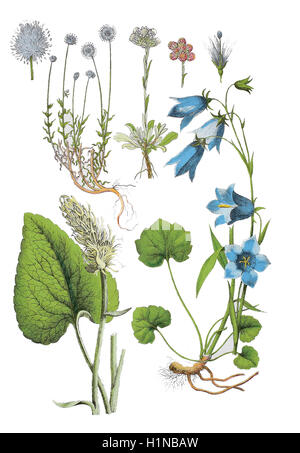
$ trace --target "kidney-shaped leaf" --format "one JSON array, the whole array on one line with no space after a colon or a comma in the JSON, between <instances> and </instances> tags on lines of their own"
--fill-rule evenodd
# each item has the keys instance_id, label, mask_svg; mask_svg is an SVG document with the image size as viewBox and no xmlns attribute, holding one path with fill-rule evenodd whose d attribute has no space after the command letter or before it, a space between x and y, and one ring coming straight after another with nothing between
<instances>
[{"instance_id":1,"label":"kidney-shaped leaf","mask_svg":"<svg viewBox=\"0 0 300 453\"><path fill-rule=\"evenodd\" d=\"M93 322L99 322L101 306L101 276L88 273L85 269L80 248L56 225L42 216L26 213L24 217L23 237L16 274L14 296L14 304L19 326L25 336L35 342L45 344L57 342L65 332L70 322L75 323L76 315L79 311L84 310L90 313ZM108 310L114 311L118 306L118 291L114 280L109 274L108 279L108 295L109 301Z\"/></svg>"},{"instance_id":2,"label":"kidney-shaped leaf","mask_svg":"<svg viewBox=\"0 0 300 453\"><path fill-rule=\"evenodd\" d=\"M259 357L257 352L253 347L249 346L244 346L241 353L234 359L234 363L238 368L243 369L249 369L253 367L258 367Z\"/></svg>"},{"instance_id":3,"label":"kidney-shaped leaf","mask_svg":"<svg viewBox=\"0 0 300 453\"><path fill-rule=\"evenodd\" d=\"M191 244L190 233L186 231L179 225L175 223L172 224L159 218L149 229L145 229L141 234L141 238L135 241L137 251L139 254L139 260L149 267L156 267L161 265L166 258L167 262L171 258L178 262L182 262L188 259L192 248Z\"/></svg>"},{"instance_id":4,"label":"kidney-shaped leaf","mask_svg":"<svg viewBox=\"0 0 300 453\"><path fill-rule=\"evenodd\" d=\"M240 330L240 340L243 342L251 342L257 336L260 331L262 326L258 320L251 316L243 316L241 317Z\"/></svg>"},{"instance_id":5,"label":"kidney-shaped leaf","mask_svg":"<svg viewBox=\"0 0 300 453\"><path fill-rule=\"evenodd\" d=\"M133 315L132 327L134 332L134 336L138 339L139 343L145 344L154 342L155 336L154 332L158 327L162 328L170 325L171 321L171 315L169 311L164 309L163 307L151 305L147 307L139 307L134 310Z\"/></svg>"}]
</instances>

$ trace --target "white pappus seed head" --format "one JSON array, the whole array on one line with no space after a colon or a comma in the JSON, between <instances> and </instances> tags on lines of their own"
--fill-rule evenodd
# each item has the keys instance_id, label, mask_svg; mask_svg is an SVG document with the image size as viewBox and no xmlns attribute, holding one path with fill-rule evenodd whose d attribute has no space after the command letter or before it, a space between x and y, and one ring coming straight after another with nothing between
<instances>
[{"instance_id":1,"label":"white pappus seed head","mask_svg":"<svg viewBox=\"0 0 300 453\"><path fill-rule=\"evenodd\" d=\"M14 56L19 60L25 63L29 63L30 59L35 62L44 58L49 54L49 50L51 46L51 38L49 30L42 25L37 21L35 21L30 23L28 22L20 24L18 29L12 39L11 44L11 49Z\"/></svg>"}]
</instances>

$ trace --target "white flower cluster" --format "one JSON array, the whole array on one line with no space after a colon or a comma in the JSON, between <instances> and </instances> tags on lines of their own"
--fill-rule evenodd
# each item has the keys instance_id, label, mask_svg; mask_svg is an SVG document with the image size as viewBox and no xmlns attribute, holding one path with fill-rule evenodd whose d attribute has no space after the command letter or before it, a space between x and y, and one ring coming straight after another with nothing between
<instances>
[{"instance_id":1,"label":"white flower cluster","mask_svg":"<svg viewBox=\"0 0 300 453\"><path fill-rule=\"evenodd\" d=\"M135 28L130 36L129 40L133 43L141 47L146 48L154 47L158 45L161 41L157 38L156 33L157 33L155 29L151 29L145 26L141 27L137 27Z\"/></svg>"}]
</instances>

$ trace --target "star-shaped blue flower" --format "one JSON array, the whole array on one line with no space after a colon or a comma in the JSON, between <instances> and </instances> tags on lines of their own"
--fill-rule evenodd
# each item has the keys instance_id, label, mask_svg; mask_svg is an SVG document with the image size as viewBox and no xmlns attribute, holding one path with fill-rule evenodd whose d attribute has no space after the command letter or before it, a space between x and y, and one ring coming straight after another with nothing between
<instances>
[{"instance_id":1,"label":"star-shaped blue flower","mask_svg":"<svg viewBox=\"0 0 300 453\"><path fill-rule=\"evenodd\" d=\"M170 98L177 101L178 103L172 107L168 115L172 117L183 118L181 122L180 129L181 130L189 124L195 116L203 111L207 108L209 101L208 97L200 96L187 96L189 97L177 98L174 97Z\"/></svg>"},{"instance_id":2,"label":"star-shaped blue flower","mask_svg":"<svg viewBox=\"0 0 300 453\"><path fill-rule=\"evenodd\" d=\"M241 277L242 281L244 284L253 288L257 282L258 276L256 271L261 272L265 270L270 263L268 259L265 255L259 254L260 247L255 236L252 236L241 245L243 246L235 245L229 245L225 246L225 253L229 261L225 268L225 278L230 279L235 279Z\"/></svg>"},{"instance_id":3,"label":"star-shaped blue flower","mask_svg":"<svg viewBox=\"0 0 300 453\"><path fill-rule=\"evenodd\" d=\"M230 225L239 220L247 219L253 215L254 211L254 207L253 203L249 199L238 194L234 190L234 184L231 184L226 190L217 188L215 190L217 199L210 202L207 207L211 212L218 215L218 216L215 222L215 226L227 223L226 224Z\"/></svg>"},{"instance_id":4,"label":"star-shaped blue flower","mask_svg":"<svg viewBox=\"0 0 300 453\"><path fill-rule=\"evenodd\" d=\"M209 150L212 150L215 146L218 152L220 152L220 146L222 138L224 134L225 128L225 122L220 120L219 118L213 118L208 121L199 128L194 131L198 139L202 138L206 139L206 143Z\"/></svg>"},{"instance_id":5,"label":"star-shaped blue flower","mask_svg":"<svg viewBox=\"0 0 300 453\"><path fill-rule=\"evenodd\" d=\"M175 175L176 177L184 174L185 173L189 172L189 176L191 181L193 181L195 174L196 168L200 161L202 157L204 152L204 148L199 142L195 140L186 147L177 155L168 161L166 165L170 165L176 163L177 163L175 170Z\"/></svg>"}]
</instances>

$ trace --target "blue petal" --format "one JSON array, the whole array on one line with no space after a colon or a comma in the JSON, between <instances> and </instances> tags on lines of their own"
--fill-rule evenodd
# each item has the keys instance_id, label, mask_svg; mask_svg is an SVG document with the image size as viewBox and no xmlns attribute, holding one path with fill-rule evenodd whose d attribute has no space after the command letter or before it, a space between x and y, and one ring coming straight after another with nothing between
<instances>
[{"instance_id":1,"label":"blue petal","mask_svg":"<svg viewBox=\"0 0 300 453\"><path fill-rule=\"evenodd\" d=\"M238 278L241 276L242 272L241 270L237 268L236 264L232 262L228 262L225 268L225 278L228 278L233 279Z\"/></svg>"},{"instance_id":2,"label":"blue petal","mask_svg":"<svg viewBox=\"0 0 300 453\"><path fill-rule=\"evenodd\" d=\"M204 110L207 106L206 98L202 96L187 96L189 97L177 98L173 98L179 103L173 106L168 115L172 117L180 117L182 118L188 115L199 113Z\"/></svg>"},{"instance_id":3,"label":"blue petal","mask_svg":"<svg viewBox=\"0 0 300 453\"><path fill-rule=\"evenodd\" d=\"M207 205L207 209L208 209L213 213L215 214L219 212L220 209L218 200L214 200L212 201Z\"/></svg>"},{"instance_id":4,"label":"blue petal","mask_svg":"<svg viewBox=\"0 0 300 453\"><path fill-rule=\"evenodd\" d=\"M254 211L254 206L252 202L247 198L240 195L233 191L232 196L233 200L238 206L234 209L231 212L230 216L231 220L228 224L230 225L239 220L242 220L248 218L253 215Z\"/></svg>"},{"instance_id":5,"label":"blue petal","mask_svg":"<svg viewBox=\"0 0 300 453\"><path fill-rule=\"evenodd\" d=\"M225 216L223 215L219 215L221 216L218 216L215 222L215 226L216 226L227 223L226 220Z\"/></svg>"},{"instance_id":6,"label":"blue petal","mask_svg":"<svg viewBox=\"0 0 300 453\"><path fill-rule=\"evenodd\" d=\"M235 205L232 196L234 185L231 185L227 190L223 189L216 188L216 190L215 190L217 198L221 203L226 204L233 206Z\"/></svg>"},{"instance_id":7,"label":"blue petal","mask_svg":"<svg viewBox=\"0 0 300 453\"><path fill-rule=\"evenodd\" d=\"M217 127L215 135L216 135L216 137L211 139L211 140L208 144L208 149L210 150L214 148L212 147L216 147L217 151L220 152L220 146L222 138L223 137L225 128L224 123L222 123Z\"/></svg>"},{"instance_id":8,"label":"blue petal","mask_svg":"<svg viewBox=\"0 0 300 453\"><path fill-rule=\"evenodd\" d=\"M232 244L234 245L226 245L225 248L225 253L227 257L230 261L236 261L238 254L239 256L242 252L242 248L238 245Z\"/></svg>"},{"instance_id":9,"label":"blue petal","mask_svg":"<svg viewBox=\"0 0 300 453\"><path fill-rule=\"evenodd\" d=\"M257 254L255 258L256 258L256 262L254 268L257 271L261 272L265 270L270 263L270 262L266 256L261 254Z\"/></svg>"},{"instance_id":10,"label":"blue petal","mask_svg":"<svg viewBox=\"0 0 300 453\"><path fill-rule=\"evenodd\" d=\"M187 126L192 120L194 117L198 112L190 115L185 116L181 122L180 126L180 130L181 130Z\"/></svg>"},{"instance_id":11,"label":"blue petal","mask_svg":"<svg viewBox=\"0 0 300 453\"><path fill-rule=\"evenodd\" d=\"M252 269L247 272L243 272L242 276L242 280L244 284L253 288L255 285L257 281L258 277L257 273Z\"/></svg>"},{"instance_id":12,"label":"blue petal","mask_svg":"<svg viewBox=\"0 0 300 453\"><path fill-rule=\"evenodd\" d=\"M193 142L188 145L185 149L176 156L166 163L169 165L177 162L177 164L175 172L175 176L179 176L189 171L189 176L191 181L193 181L195 174L196 168L202 157L204 152L204 148L200 145L197 145L197 142Z\"/></svg>"},{"instance_id":13,"label":"blue petal","mask_svg":"<svg viewBox=\"0 0 300 453\"><path fill-rule=\"evenodd\" d=\"M242 248L244 252L246 252L256 255L259 253L260 248L256 238L256 236L253 236L247 240L242 244Z\"/></svg>"}]
</instances>

